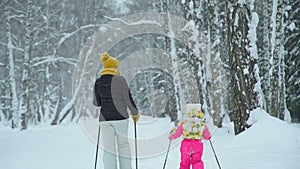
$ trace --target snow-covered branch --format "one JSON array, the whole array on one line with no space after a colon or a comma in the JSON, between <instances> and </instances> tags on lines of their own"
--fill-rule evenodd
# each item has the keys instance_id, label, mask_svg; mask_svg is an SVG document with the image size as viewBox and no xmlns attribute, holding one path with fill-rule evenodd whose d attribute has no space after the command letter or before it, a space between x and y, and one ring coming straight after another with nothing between
<instances>
[{"instance_id":1,"label":"snow-covered branch","mask_svg":"<svg viewBox=\"0 0 300 169\"><path fill-rule=\"evenodd\" d=\"M75 65L77 61L77 59L70 58L60 57L55 57L54 59L52 55L48 55L50 56L47 56L36 58L32 61L36 62L32 64L34 65L32 66L36 66L35 67L40 65L43 64L49 63L60 62L66 63L71 65Z\"/></svg>"},{"instance_id":2,"label":"snow-covered branch","mask_svg":"<svg viewBox=\"0 0 300 169\"><path fill-rule=\"evenodd\" d=\"M125 21L124 19L116 18L112 18L107 16L103 16L106 18L113 21L119 21L125 24L125 25L134 26L146 24L156 25L158 26L162 26L161 24L152 20L140 20L135 22Z\"/></svg>"},{"instance_id":3,"label":"snow-covered branch","mask_svg":"<svg viewBox=\"0 0 300 169\"><path fill-rule=\"evenodd\" d=\"M16 47L13 45L11 47L13 50L17 50L21 52L24 52L24 49ZM0 45L7 47L7 44L6 44L2 42L0 42Z\"/></svg>"},{"instance_id":4,"label":"snow-covered branch","mask_svg":"<svg viewBox=\"0 0 300 169\"><path fill-rule=\"evenodd\" d=\"M62 44L68 39L74 35L78 32L84 30L84 29L88 29L98 27L103 25L93 24L88 24L90 25L86 25L82 26L74 31L66 33L63 33L63 37L61 37L57 45L58 47L62 45L60 44Z\"/></svg>"}]
</instances>

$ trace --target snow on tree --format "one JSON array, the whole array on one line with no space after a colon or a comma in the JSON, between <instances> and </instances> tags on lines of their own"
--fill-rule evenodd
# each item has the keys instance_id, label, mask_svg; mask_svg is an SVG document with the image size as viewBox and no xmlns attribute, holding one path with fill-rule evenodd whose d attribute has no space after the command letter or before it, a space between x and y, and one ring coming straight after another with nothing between
<instances>
[{"instance_id":1,"label":"snow on tree","mask_svg":"<svg viewBox=\"0 0 300 169\"><path fill-rule=\"evenodd\" d=\"M7 56L9 61L8 66L9 64L9 71L10 99L11 108L10 110L12 113L11 118L12 116L12 119L8 118L8 120L11 120L11 124L12 128L13 128L18 126L19 119L20 117L18 111L18 99L16 85L15 66L14 62L13 43L12 41L13 37L11 30L11 25L10 16L11 18L10 9L10 3L9 5L7 0L5 3L4 13L6 18L6 28L7 48ZM4 119L2 116L2 120L4 121ZM2 110L2 105L1 108ZM3 113L2 111L1 114Z\"/></svg>"},{"instance_id":2,"label":"snow on tree","mask_svg":"<svg viewBox=\"0 0 300 169\"><path fill-rule=\"evenodd\" d=\"M264 57L266 62L267 63L261 66L264 73L264 81L263 85L265 90L266 100L266 110L272 115L282 119L286 117L290 116L286 106L286 97L285 70L286 64L284 56L285 56L285 51L284 47L285 35L284 31L286 26L284 18L285 12L288 6L288 1L282 0L277 0L273 1L267 1L265 7L268 8L264 9L268 16L266 20L268 19L269 27L265 28L264 34L266 45L262 50L266 51ZM265 33L270 32L266 35Z\"/></svg>"},{"instance_id":3,"label":"snow on tree","mask_svg":"<svg viewBox=\"0 0 300 169\"><path fill-rule=\"evenodd\" d=\"M187 24L184 26L183 30L186 35L187 41L188 41L188 45L185 50L186 54L184 60L189 66L194 77L196 81L196 84L198 88L200 97L197 103L200 103L204 106L202 107L204 112L210 112L211 97L207 87L210 80L210 69L208 68L210 63L210 54L206 52L208 49L206 45L208 44L206 38L208 38L204 35L203 26L203 20L201 16L202 6L202 2L197 2L193 0L182 1L183 9L183 17L187 20Z\"/></svg>"},{"instance_id":4,"label":"snow on tree","mask_svg":"<svg viewBox=\"0 0 300 169\"><path fill-rule=\"evenodd\" d=\"M167 36L159 36L151 34L145 39L146 48L159 48L171 53L174 68L167 78L175 87L161 93L156 85L165 83L163 79L164 70L139 72L144 75L149 74L149 78L155 81L154 87L147 94L152 96L149 107L153 108L162 94L169 97L177 96L177 101L167 104L168 111L180 110L186 102L200 102L204 107L205 112L209 112L214 119L214 123L220 127L223 119L227 112L236 112L236 118L246 119L248 110L257 106L261 106L272 115L289 121L289 109L293 119L299 118L300 94L298 89L300 85L299 37L299 2L288 0L269 0L265 1L251 0L232 0L228 1L208 0L201 1L191 0L172 1L168 0L157 1L153 0L136 2L120 0L93 0L85 1L75 0L71 2L46 0L42 1L12 1L6 0L0 2L0 10L3 14L0 18L0 28L5 31L0 32L0 80L1 122L10 126L20 128L41 123L56 125L65 122L75 121L78 117L73 107L74 101L72 91L72 73L79 54L89 37L104 23L118 17L133 13L148 11L157 11L170 14L164 16L165 23L164 28ZM189 43L186 47L173 38L172 32L174 25L168 16L173 14L186 20L182 34ZM113 50L117 54L122 55L140 44L124 44ZM125 46L129 48L126 52L122 50ZM152 115L157 115L162 112L157 113L153 110ZM82 110L89 105L82 104ZM239 98L243 99L239 105ZM243 119L239 125L243 125ZM233 80L231 84L229 79ZM89 93L80 93L86 95ZM86 112L91 114L95 112Z\"/></svg>"},{"instance_id":5,"label":"snow on tree","mask_svg":"<svg viewBox=\"0 0 300 169\"><path fill-rule=\"evenodd\" d=\"M285 81L286 77L286 66L285 51L284 42L286 41L285 32L286 26L285 15L287 15L286 11L289 7L289 0L271 0L269 1L259 1L257 6L258 12L260 16L260 23L258 28L258 32L259 42L258 40L259 66L261 71L262 83L263 90L265 94L266 104L264 107L270 114L279 118L283 119L286 117L290 116L286 104L286 85Z\"/></svg>"},{"instance_id":6,"label":"snow on tree","mask_svg":"<svg viewBox=\"0 0 300 169\"><path fill-rule=\"evenodd\" d=\"M174 34L172 26L172 21L170 15L169 7L170 3L169 0L164 0L166 1L161 1L161 10L167 14L164 15L165 27L164 25L164 30L165 32L168 36L165 37L165 47L166 51L170 52L171 58L172 68L173 82L176 102L177 117L180 117L180 113L182 108L182 99L181 101L182 97L183 99L182 92L180 81L178 65L179 60L176 55L177 51L174 38Z\"/></svg>"},{"instance_id":7,"label":"snow on tree","mask_svg":"<svg viewBox=\"0 0 300 169\"><path fill-rule=\"evenodd\" d=\"M271 19L271 25L270 48L270 65L269 76L270 86L269 93L266 94L267 98L267 109L270 114L279 118L283 119L284 105L284 83L283 85L284 76L283 78L284 72L284 49L283 45L284 39L284 31L283 33L284 28L283 21L284 5L283 0L273 0L273 5Z\"/></svg>"},{"instance_id":8,"label":"snow on tree","mask_svg":"<svg viewBox=\"0 0 300 169\"><path fill-rule=\"evenodd\" d=\"M300 105L300 89L299 91L300 85L300 58L299 60L300 52L300 1L292 1L286 6L285 19L285 37L286 37L284 45L286 51L285 54L285 73L286 92L287 106L291 113L292 118L296 121L300 121L300 111L299 113Z\"/></svg>"},{"instance_id":9,"label":"snow on tree","mask_svg":"<svg viewBox=\"0 0 300 169\"><path fill-rule=\"evenodd\" d=\"M208 2L209 16L208 22L209 26L208 30L209 34L208 35L210 40L209 53L211 57L211 67L210 65L211 77L212 79L210 83L211 103L211 112L214 122L215 126L221 127L224 115L227 111L227 103L226 98L228 94L228 83L223 83L228 80L228 76L227 76L225 63L227 56L225 48L227 48L225 42L227 41L222 39L226 34L227 26L226 28L225 12L221 12L224 10L225 2L221 2L214 0Z\"/></svg>"},{"instance_id":10,"label":"snow on tree","mask_svg":"<svg viewBox=\"0 0 300 169\"><path fill-rule=\"evenodd\" d=\"M258 106L258 100L257 93L253 91L258 82L255 75L257 70L257 62L256 45L255 43L256 37L253 37L253 34L256 30L256 26L251 24L251 19L253 24L257 24L258 20L256 15L252 15L249 5L244 1L240 1L235 4L233 4L232 8L230 36L230 46L229 50L230 68L231 81L230 102L230 116L234 124L235 133L238 134L245 130L249 126L247 126L246 122L249 116L250 111ZM251 35L251 39L249 38L249 34Z\"/></svg>"},{"instance_id":11,"label":"snow on tree","mask_svg":"<svg viewBox=\"0 0 300 169\"><path fill-rule=\"evenodd\" d=\"M21 125L22 130L27 128L27 123L26 119L31 115L31 103L30 105L31 97L31 77L31 66L32 52L33 43L32 45L33 39L32 40L33 30L32 24L33 18L33 4L32 0L28 0L27 3L27 7L25 25L25 40L23 64L23 69L21 83L22 81L22 89L20 105Z\"/></svg>"},{"instance_id":12,"label":"snow on tree","mask_svg":"<svg viewBox=\"0 0 300 169\"><path fill-rule=\"evenodd\" d=\"M257 29L257 36L258 42L257 40L258 53L258 57L260 73L262 88L265 94L269 93L270 88L267 86L270 86L269 74L270 66L269 62L270 60L270 45L269 41L270 37L270 24L271 26L270 19L272 10L271 9L269 1L257 1L256 10L259 16L259 21ZM264 109L266 110L268 105L264 105Z\"/></svg>"}]
</instances>

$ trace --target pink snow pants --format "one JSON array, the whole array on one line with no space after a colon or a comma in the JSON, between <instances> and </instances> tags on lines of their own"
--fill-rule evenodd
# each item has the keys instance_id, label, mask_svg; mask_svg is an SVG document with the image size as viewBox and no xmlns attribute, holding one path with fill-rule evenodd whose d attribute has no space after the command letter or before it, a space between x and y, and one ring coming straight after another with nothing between
<instances>
[{"instance_id":1,"label":"pink snow pants","mask_svg":"<svg viewBox=\"0 0 300 169\"><path fill-rule=\"evenodd\" d=\"M192 168L195 169L204 169L204 164L201 158L202 158L203 150L203 142L202 144L201 140L193 139L184 139L181 144L180 150L181 154L181 158L180 169L190 169L190 165L192 165Z\"/></svg>"}]
</instances>

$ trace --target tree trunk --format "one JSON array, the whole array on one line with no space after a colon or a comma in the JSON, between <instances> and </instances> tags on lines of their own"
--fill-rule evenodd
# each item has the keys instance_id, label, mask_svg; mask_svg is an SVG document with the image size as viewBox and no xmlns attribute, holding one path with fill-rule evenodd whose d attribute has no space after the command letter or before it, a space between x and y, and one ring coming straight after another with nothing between
<instances>
[{"instance_id":1,"label":"tree trunk","mask_svg":"<svg viewBox=\"0 0 300 169\"><path fill-rule=\"evenodd\" d=\"M16 86L15 67L14 55L13 51L12 34L11 30L10 13L10 7L7 0L6 3L4 10L5 10L6 24L6 28L7 48L7 55L9 62L9 75L10 95L10 104L11 108L10 108L12 119L12 128L18 127L19 122L18 105L17 91Z\"/></svg>"},{"instance_id":2,"label":"tree trunk","mask_svg":"<svg viewBox=\"0 0 300 169\"><path fill-rule=\"evenodd\" d=\"M177 118L180 117L178 113L182 111L182 101L181 99L183 98L181 92L182 92L181 87L180 79L179 74L179 66L178 68L179 59L176 54L176 49L174 37L172 27L172 21L170 15L171 15L169 11L169 4L170 4L169 0L165 0L163 4L163 9L164 9L166 13L164 18L165 20L165 32L168 36L165 40L165 46L168 53L169 51L171 58L172 70L174 89L176 101ZM175 123L177 122L176 120Z\"/></svg>"},{"instance_id":3,"label":"tree trunk","mask_svg":"<svg viewBox=\"0 0 300 169\"><path fill-rule=\"evenodd\" d=\"M272 10L273 9L271 17L271 30L272 28L270 42L271 46L270 51L270 74L269 72L270 89L268 95L268 112L273 116L283 119L283 113L285 109L284 106L284 86L283 84L284 80L283 73L284 69L283 65L284 65L283 55L284 49L283 45L284 40L283 23L283 0L276 0L272 2L273 6Z\"/></svg>"},{"instance_id":4,"label":"tree trunk","mask_svg":"<svg viewBox=\"0 0 300 169\"><path fill-rule=\"evenodd\" d=\"M207 78L206 79L209 70L207 66L211 63L205 62L205 60L210 60L210 53L201 53L201 49L199 47L201 43L203 44L206 42L199 42L206 38L200 37L204 35L202 31L203 29L203 19L196 16L201 15L202 7L202 2L197 2L194 0L186 0L183 5L183 15L187 22L194 22L194 28L186 33L187 42L190 44L186 48L186 55L187 55L184 59L188 64L191 71L196 81L199 93L200 98L199 98L198 102L202 104L202 108L205 113L211 113L211 99L209 89L210 85ZM198 40L190 39L190 37L199 33Z\"/></svg>"},{"instance_id":5,"label":"tree trunk","mask_svg":"<svg viewBox=\"0 0 300 169\"><path fill-rule=\"evenodd\" d=\"M209 90L211 94L211 112L215 125L222 128L222 123L225 112L224 107L227 90L227 85L223 82L227 81L226 76L225 70L223 65L225 64L221 57L222 50L221 52L222 39L221 41L222 31L222 20L219 18L223 15L220 11L220 6L225 4L219 2L215 0L211 0L213 1L209 1L209 23L210 40L211 66L211 89Z\"/></svg>"},{"instance_id":6,"label":"tree trunk","mask_svg":"<svg viewBox=\"0 0 300 169\"><path fill-rule=\"evenodd\" d=\"M250 111L256 107L257 107L257 98L255 92L253 91L257 82L255 75L255 66L257 63L248 50L250 41L248 36L249 34L249 23L251 19L251 13L247 4L243 4L237 3L237 5L233 6L233 12L230 18L231 29L230 30L231 44L230 48L231 86L231 110L230 117L234 123L235 133L238 134L245 130L248 126L246 122L249 116Z\"/></svg>"},{"instance_id":7,"label":"tree trunk","mask_svg":"<svg viewBox=\"0 0 300 169\"><path fill-rule=\"evenodd\" d=\"M265 98L268 103L268 96L270 92L270 86L271 82L269 77L270 63L269 65L270 59L270 42L269 40L271 35L270 34L270 25L271 11L270 6L268 1L261 1L261 11L262 9L260 20L259 22L260 24L258 32L257 31L259 40L258 42L259 51L259 61L260 69L262 80L262 86L263 90L265 93ZM268 111L268 104L266 104L263 108ZM259 43L260 41L263 43Z\"/></svg>"},{"instance_id":8,"label":"tree trunk","mask_svg":"<svg viewBox=\"0 0 300 169\"><path fill-rule=\"evenodd\" d=\"M31 100L30 95L31 87L30 89L31 79L31 63L32 41L33 30L32 26L33 14L32 12L33 6L32 0L28 0L26 16L25 39L25 48L23 64L22 81L22 87L21 110L20 108L21 112L20 111L21 116L24 116L23 120L25 120L25 122L21 121L22 127L21 125L22 130L27 128L26 119L27 118L31 115L30 100Z\"/></svg>"}]
</instances>

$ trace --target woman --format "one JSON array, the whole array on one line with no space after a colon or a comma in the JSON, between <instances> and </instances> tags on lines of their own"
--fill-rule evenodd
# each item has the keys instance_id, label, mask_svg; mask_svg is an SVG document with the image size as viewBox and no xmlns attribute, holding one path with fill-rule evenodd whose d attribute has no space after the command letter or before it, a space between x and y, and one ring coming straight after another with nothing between
<instances>
[{"instance_id":1,"label":"woman","mask_svg":"<svg viewBox=\"0 0 300 169\"><path fill-rule=\"evenodd\" d=\"M100 58L104 68L101 72L100 77L96 81L94 87L94 105L102 108L100 110L101 112L99 118L101 130L101 138L103 139L104 153L103 155L104 169L117 169L117 154L119 159L119 167L122 169L131 169L131 158L130 148L128 140L128 122L129 115L127 111L127 107L131 112L132 117L135 123L139 120L139 114L136 106L133 100L127 83L124 77L120 75L118 68L119 64L118 60L112 57L106 52L102 54Z\"/></svg>"}]
</instances>

